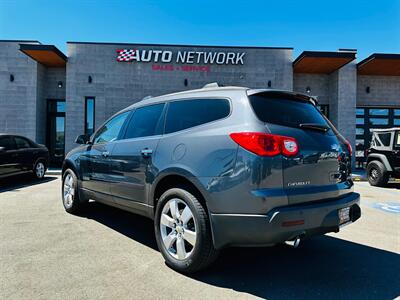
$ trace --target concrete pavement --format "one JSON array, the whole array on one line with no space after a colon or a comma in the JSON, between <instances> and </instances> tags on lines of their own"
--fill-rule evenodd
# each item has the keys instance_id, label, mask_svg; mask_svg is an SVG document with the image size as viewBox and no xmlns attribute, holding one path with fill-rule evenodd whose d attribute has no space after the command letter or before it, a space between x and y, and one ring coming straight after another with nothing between
<instances>
[{"instance_id":1,"label":"concrete pavement","mask_svg":"<svg viewBox=\"0 0 400 300\"><path fill-rule=\"evenodd\" d=\"M400 213L396 213L396 206L400 206L400 185L391 185L388 189L372 188L365 182L356 183L355 190L362 194L362 218L354 224L346 227L338 234L331 234L304 242L296 249L280 246L269 248L238 248L224 250L211 268L192 276L185 276L175 272L167 267L157 249L151 220L96 203L90 203L90 208L84 216L73 216L64 212L60 198L60 176L48 176L44 182L36 182L24 177L0 182L0 299L96 299L100 298L115 299L181 299L185 298L208 299L259 298L278 299L392 299L400 295Z\"/></svg>"}]
</instances>

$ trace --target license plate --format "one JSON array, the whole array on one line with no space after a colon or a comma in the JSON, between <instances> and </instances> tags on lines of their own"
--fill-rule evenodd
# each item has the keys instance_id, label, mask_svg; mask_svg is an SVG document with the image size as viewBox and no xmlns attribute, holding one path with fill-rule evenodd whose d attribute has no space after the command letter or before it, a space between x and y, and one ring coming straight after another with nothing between
<instances>
[{"instance_id":1,"label":"license plate","mask_svg":"<svg viewBox=\"0 0 400 300\"><path fill-rule=\"evenodd\" d=\"M350 222L350 207L346 207L338 210L339 221L339 225L345 225L345 224Z\"/></svg>"}]
</instances>

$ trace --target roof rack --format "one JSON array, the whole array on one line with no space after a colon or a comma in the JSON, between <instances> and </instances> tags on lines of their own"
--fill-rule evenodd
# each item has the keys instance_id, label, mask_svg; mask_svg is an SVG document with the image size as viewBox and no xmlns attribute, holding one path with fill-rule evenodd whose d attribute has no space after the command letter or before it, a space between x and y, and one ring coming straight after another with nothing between
<instances>
[{"instance_id":1,"label":"roof rack","mask_svg":"<svg viewBox=\"0 0 400 300\"><path fill-rule=\"evenodd\" d=\"M213 83L209 83L205 85L202 87L203 89L208 88L216 88L221 86L216 82L211 82Z\"/></svg>"}]
</instances>

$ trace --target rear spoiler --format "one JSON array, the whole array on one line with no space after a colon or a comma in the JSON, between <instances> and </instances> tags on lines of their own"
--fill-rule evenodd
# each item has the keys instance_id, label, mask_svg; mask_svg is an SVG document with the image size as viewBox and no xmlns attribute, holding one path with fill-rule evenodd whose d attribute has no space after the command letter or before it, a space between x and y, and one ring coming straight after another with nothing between
<instances>
[{"instance_id":1,"label":"rear spoiler","mask_svg":"<svg viewBox=\"0 0 400 300\"><path fill-rule=\"evenodd\" d=\"M248 96L252 95L261 94L269 94L272 96L274 95L285 96L303 101L307 102L311 102L315 107L318 103L318 100L315 98L309 95L301 93L293 92L285 90L265 89L249 89L246 91Z\"/></svg>"}]
</instances>

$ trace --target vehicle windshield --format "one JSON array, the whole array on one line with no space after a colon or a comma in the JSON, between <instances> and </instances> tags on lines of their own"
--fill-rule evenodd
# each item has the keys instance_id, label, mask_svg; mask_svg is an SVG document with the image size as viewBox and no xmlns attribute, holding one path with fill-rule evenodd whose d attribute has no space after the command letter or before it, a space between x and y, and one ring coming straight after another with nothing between
<instances>
[{"instance_id":1,"label":"vehicle windshield","mask_svg":"<svg viewBox=\"0 0 400 300\"><path fill-rule=\"evenodd\" d=\"M258 94L249 96L250 102L253 109L258 118L263 122L292 127L298 127L302 124L310 124L319 125L325 127L330 127L330 124L326 120L318 109L310 102L298 99L293 96L276 93L272 94L268 93L264 94Z\"/></svg>"}]
</instances>

